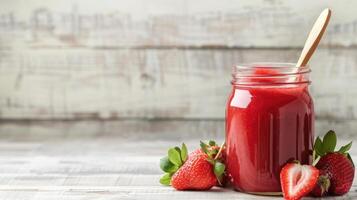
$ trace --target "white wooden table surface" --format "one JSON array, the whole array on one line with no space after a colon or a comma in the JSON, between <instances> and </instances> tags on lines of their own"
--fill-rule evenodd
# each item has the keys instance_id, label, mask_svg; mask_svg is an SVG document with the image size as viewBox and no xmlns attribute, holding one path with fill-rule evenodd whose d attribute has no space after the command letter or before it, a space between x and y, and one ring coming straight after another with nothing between
<instances>
[{"instance_id":1,"label":"white wooden table surface","mask_svg":"<svg viewBox=\"0 0 357 200\"><path fill-rule=\"evenodd\" d=\"M68 199L172 199L270 199L274 197L255 196L236 192L231 189L223 189L217 188L204 192L182 192L176 191L170 187L161 186L158 181L161 174L159 167L159 160L165 153L167 148L176 144L181 141L142 141L138 142L128 141L118 138L99 138L95 139L75 139L40 141L7 141L3 139L0 142L0 199L37 200ZM349 194L337 199L357 199L357 186L356 181ZM198 146L196 141L186 142L191 150ZM355 153L357 148L352 149Z\"/></svg>"}]
</instances>

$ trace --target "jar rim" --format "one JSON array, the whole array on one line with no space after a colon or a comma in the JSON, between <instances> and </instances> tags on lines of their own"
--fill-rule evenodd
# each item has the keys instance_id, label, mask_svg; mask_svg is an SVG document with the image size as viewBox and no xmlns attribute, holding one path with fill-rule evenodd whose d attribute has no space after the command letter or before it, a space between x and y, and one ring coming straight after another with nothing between
<instances>
[{"instance_id":1,"label":"jar rim","mask_svg":"<svg viewBox=\"0 0 357 200\"><path fill-rule=\"evenodd\" d=\"M252 63L243 63L233 66L232 71L232 78L233 76L232 84L238 85L242 84L247 85L252 85L259 84L257 85L268 84L291 84L310 83L309 77L309 73L311 72L309 65L297 67L295 63L281 62L254 62Z\"/></svg>"},{"instance_id":2,"label":"jar rim","mask_svg":"<svg viewBox=\"0 0 357 200\"><path fill-rule=\"evenodd\" d=\"M233 66L233 68L264 68L279 69L283 68L298 69L310 69L310 66L308 65L303 66L299 67L296 66L296 63L284 62L253 62L249 63L239 63Z\"/></svg>"}]
</instances>

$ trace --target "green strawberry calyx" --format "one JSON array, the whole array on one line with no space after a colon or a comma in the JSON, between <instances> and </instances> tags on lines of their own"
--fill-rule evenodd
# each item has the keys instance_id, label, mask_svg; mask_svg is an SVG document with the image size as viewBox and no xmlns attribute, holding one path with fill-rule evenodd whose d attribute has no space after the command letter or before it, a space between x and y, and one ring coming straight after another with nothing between
<instances>
[{"instance_id":1,"label":"green strawberry calyx","mask_svg":"<svg viewBox=\"0 0 357 200\"><path fill-rule=\"evenodd\" d=\"M216 142L211 140L207 144L201 141L200 142L201 150L208 155L207 161L211 164L213 165L213 170L219 184L222 185L222 181L225 174L225 171L226 167L222 158L222 152L225 147L225 143L222 144L218 150L217 148L218 144L217 146Z\"/></svg>"},{"instance_id":2,"label":"green strawberry calyx","mask_svg":"<svg viewBox=\"0 0 357 200\"><path fill-rule=\"evenodd\" d=\"M176 171L183 165L188 158L188 152L187 147L183 142L181 148L177 147L171 148L168 151L168 155L160 159L160 167L165 173L160 179L160 183L164 185L170 185L171 181L171 178Z\"/></svg>"},{"instance_id":3,"label":"green strawberry calyx","mask_svg":"<svg viewBox=\"0 0 357 200\"><path fill-rule=\"evenodd\" d=\"M341 147L340 148L339 150L335 151L336 146L337 142L337 138L336 134L333 130L329 130L324 136L322 140L319 136L316 138L313 149L313 166L314 166L319 162L320 158L329 153L340 153L346 156L352 163L354 167L354 165L353 160L348 152L350 149L352 145L352 141L345 145Z\"/></svg>"}]
</instances>

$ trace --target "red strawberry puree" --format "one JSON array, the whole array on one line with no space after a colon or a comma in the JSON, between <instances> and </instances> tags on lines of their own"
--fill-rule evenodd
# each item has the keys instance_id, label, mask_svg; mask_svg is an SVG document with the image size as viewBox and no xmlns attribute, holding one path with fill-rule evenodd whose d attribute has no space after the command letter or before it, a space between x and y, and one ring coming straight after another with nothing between
<instances>
[{"instance_id":1,"label":"red strawberry puree","mask_svg":"<svg viewBox=\"0 0 357 200\"><path fill-rule=\"evenodd\" d=\"M253 65L246 67L242 67L240 71L233 72L234 79L232 82L233 88L227 103L226 116L227 169L233 185L236 189L244 192L259 193L273 193L281 191L279 176L280 170L287 161L297 159L303 164L310 164L310 150L312 149L313 137L314 117L313 102L308 89L309 81L308 79L309 69L305 68L297 73L293 71L294 65L288 64L272 64L266 67ZM244 76L250 72L249 76Z\"/></svg>"}]
</instances>

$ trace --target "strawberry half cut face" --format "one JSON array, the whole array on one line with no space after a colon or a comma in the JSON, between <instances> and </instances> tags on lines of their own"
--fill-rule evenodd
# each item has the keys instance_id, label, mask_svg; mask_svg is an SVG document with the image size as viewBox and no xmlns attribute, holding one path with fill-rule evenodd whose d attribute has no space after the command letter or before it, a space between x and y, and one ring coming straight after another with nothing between
<instances>
[{"instance_id":1,"label":"strawberry half cut face","mask_svg":"<svg viewBox=\"0 0 357 200\"><path fill-rule=\"evenodd\" d=\"M299 199L304 196L308 194L314 187L318 179L319 174L319 170L312 166L306 165L302 165L295 163L289 163L285 165L281 171L280 176L282 187L282 189L285 199Z\"/></svg>"}]
</instances>

